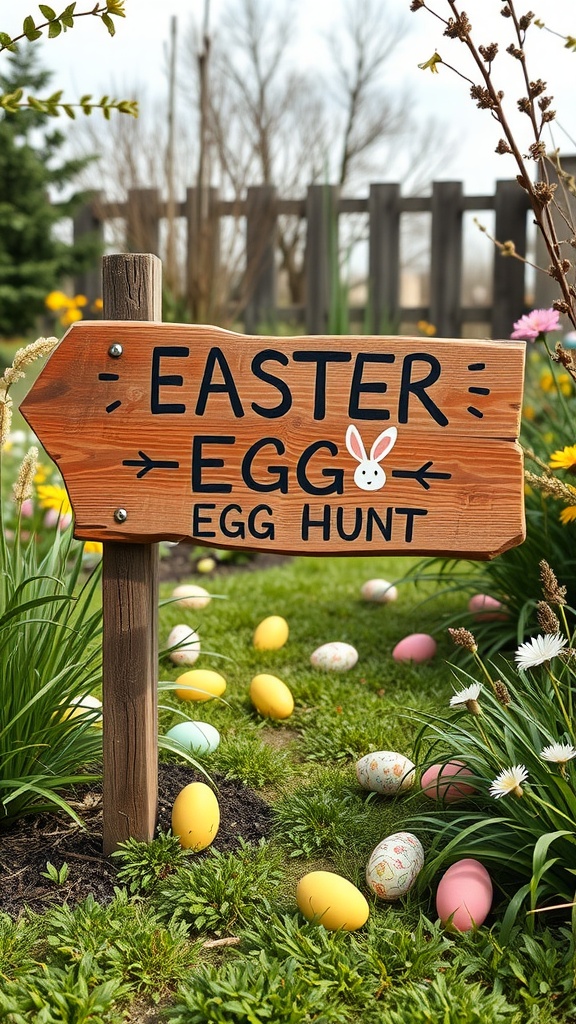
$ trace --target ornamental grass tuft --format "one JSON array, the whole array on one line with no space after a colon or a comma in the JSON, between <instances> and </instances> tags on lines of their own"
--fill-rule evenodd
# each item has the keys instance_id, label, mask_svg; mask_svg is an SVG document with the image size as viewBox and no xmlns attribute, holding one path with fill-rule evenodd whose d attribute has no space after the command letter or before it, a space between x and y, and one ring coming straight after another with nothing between
<instances>
[{"instance_id":1,"label":"ornamental grass tuft","mask_svg":"<svg viewBox=\"0 0 576 1024\"><path fill-rule=\"evenodd\" d=\"M503 659L486 663L476 645L467 648L475 667L475 676L459 665L452 668L459 689L444 711L429 714L413 712L423 725L416 740L414 757L422 772L435 763L447 763L457 758L472 772L467 780L476 792L468 800L416 814L407 827L425 830L430 841L425 866L418 881L421 888L432 883L438 872L463 857L475 857L488 867L497 885L495 904L504 911L505 935L520 913L528 912L524 922L529 932L533 928L535 914L553 908L566 914L574 904L573 852L576 841L576 715L576 652L568 624L569 609L561 602L555 608L563 633L544 634L518 646L514 666ZM547 563L541 563L542 595L562 602L564 591Z\"/></svg>"},{"instance_id":2,"label":"ornamental grass tuft","mask_svg":"<svg viewBox=\"0 0 576 1024\"><path fill-rule=\"evenodd\" d=\"M75 812L61 794L62 789L96 778L88 767L101 759L101 723L99 707L81 704L101 683L101 611L96 597L100 574L98 567L90 574L84 573L84 547L73 540L69 526L63 529L58 513L47 543L38 544L37 522L26 507L35 491L38 451L33 445L24 455L15 473L5 473L5 459L14 447L10 426L10 388L33 359L47 355L57 339L40 339L18 353L0 379L0 425L2 429L0 452L0 675L2 694L2 716L0 728L0 829L24 815L60 808L78 820Z\"/></svg>"}]
</instances>

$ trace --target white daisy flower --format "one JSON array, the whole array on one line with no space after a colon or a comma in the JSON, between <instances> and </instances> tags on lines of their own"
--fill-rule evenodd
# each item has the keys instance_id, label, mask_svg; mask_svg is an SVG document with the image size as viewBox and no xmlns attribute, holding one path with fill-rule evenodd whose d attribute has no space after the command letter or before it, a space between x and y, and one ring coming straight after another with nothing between
<instances>
[{"instance_id":1,"label":"white daisy flower","mask_svg":"<svg viewBox=\"0 0 576 1024\"><path fill-rule=\"evenodd\" d=\"M559 655L566 646L567 640L559 633L545 635L540 635L520 645L515 655L518 668L523 669L532 668L550 660Z\"/></svg>"},{"instance_id":2,"label":"white daisy flower","mask_svg":"<svg viewBox=\"0 0 576 1024\"><path fill-rule=\"evenodd\" d=\"M477 683L474 683L453 695L450 700L450 706L452 707L468 703L470 701L477 701L482 688L481 684Z\"/></svg>"},{"instance_id":3,"label":"white daisy flower","mask_svg":"<svg viewBox=\"0 0 576 1024\"><path fill-rule=\"evenodd\" d=\"M542 749L540 756L544 760L562 765L576 756L576 748L570 744L566 743L554 743Z\"/></svg>"},{"instance_id":4,"label":"white daisy flower","mask_svg":"<svg viewBox=\"0 0 576 1024\"><path fill-rule=\"evenodd\" d=\"M503 770L492 783L489 791L491 796L498 798L514 793L517 797L522 795L521 784L525 781L528 776L528 770L522 765L517 765Z\"/></svg>"}]
</instances>

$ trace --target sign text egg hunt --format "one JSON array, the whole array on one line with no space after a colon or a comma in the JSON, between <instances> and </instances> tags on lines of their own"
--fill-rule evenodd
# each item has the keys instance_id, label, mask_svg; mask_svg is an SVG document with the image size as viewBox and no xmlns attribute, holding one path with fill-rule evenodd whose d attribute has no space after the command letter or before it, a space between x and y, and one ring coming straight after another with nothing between
<instances>
[{"instance_id":1,"label":"sign text egg hunt","mask_svg":"<svg viewBox=\"0 0 576 1024\"><path fill-rule=\"evenodd\" d=\"M524 343L397 337L250 337L211 327L132 322L90 322L71 326L22 405L22 412L63 475L75 513L76 537L146 543L162 539L188 539L202 545L313 554L451 554L487 559L525 539L522 458L518 443L525 351Z\"/></svg>"}]
</instances>

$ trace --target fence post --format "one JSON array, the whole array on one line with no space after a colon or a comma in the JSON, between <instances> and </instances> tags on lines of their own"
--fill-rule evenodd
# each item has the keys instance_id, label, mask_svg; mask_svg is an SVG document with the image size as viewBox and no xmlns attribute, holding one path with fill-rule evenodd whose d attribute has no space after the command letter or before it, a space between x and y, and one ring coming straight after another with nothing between
<instances>
[{"instance_id":1,"label":"fence post","mask_svg":"<svg viewBox=\"0 0 576 1024\"><path fill-rule=\"evenodd\" d=\"M159 257L160 252L160 233L159 229L160 215L160 201L158 188L146 188L144 189L132 189L128 191L126 226L126 246L129 251L135 253L154 254Z\"/></svg>"},{"instance_id":2,"label":"fence post","mask_svg":"<svg viewBox=\"0 0 576 1024\"><path fill-rule=\"evenodd\" d=\"M75 244L87 235L93 235L99 240L102 251L104 247L104 234L103 221L99 212L102 202L102 193L96 191L76 212L73 219L73 239ZM99 265L95 265L92 269L86 269L74 275L74 288L75 294L81 294L86 296L91 304L101 296L101 273ZM85 319L91 318L85 315Z\"/></svg>"},{"instance_id":3,"label":"fence post","mask_svg":"<svg viewBox=\"0 0 576 1024\"><path fill-rule=\"evenodd\" d=\"M368 300L370 312L370 328L373 334L385 334L396 333L400 326L400 188L399 184L370 184L368 205L369 217L369 287Z\"/></svg>"},{"instance_id":4,"label":"fence post","mask_svg":"<svg viewBox=\"0 0 576 1024\"><path fill-rule=\"evenodd\" d=\"M430 283L430 321L436 328L437 336L449 338L460 337L461 327L462 232L462 182L434 182L431 206L432 216Z\"/></svg>"},{"instance_id":5,"label":"fence post","mask_svg":"<svg viewBox=\"0 0 576 1024\"><path fill-rule=\"evenodd\" d=\"M158 585L158 544L108 543L103 545L103 852L110 855L120 842L133 838L147 842L153 838L156 825L158 792L157 691L158 656L157 631ZM103 286L104 318L114 320L161 320L161 262L152 254L122 254L103 257ZM120 371L121 357L116 360Z\"/></svg>"},{"instance_id":6,"label":"fence post","mask_svg":"<svg viewBox=\"0 0 576 1024\"><path fill-rule=\"evenodd\" d=\"M277 194L274 186L248 187L246 209L246 265L244 286L247 299L244 316L244 332L251 335L257 332L272 333L274 324L276 309L276 264ZM264 332L262 324L267 326Z\"/></svg>"},{"instance_id":7,"label":"fence post","mask_svg":"<svg viewBox=\"0 0 576 1024\"><path fill-rule=\"evenodd\" d=\"M491 334L494 339L510 337L514 321L522 315L525 309L525 266L521 261L514 258L503 258L494 246L492 313ZM495 204L495 238L500 242L511 240L520 254L526 255L528 201L525 193L514 180L501 180L496 183Z\"/></svg>"},{"instance_id":8,"label":"fence post","mask_svg":"<svg viewBox=\"0 0 576 1024\"><path fill-rule=\"evenodd\" d=\"M219 194L216 188L189 188L186 192L186 205L187 237L186 241L187 263L186 294L190 314L193 321L199 323L209 322L217 310L220 298L219 291L221 283L219 279L220 263L220 220L216 208Z\"/></svg>"},{"instance_id":9,"label":"fence post","mask_svg":"<svg viewBox=\"0 0 576 1024\"><path fill-rule=\"evenodd\" d=\"M338 230L337 207L338 190L335 186L321 185L308 186L306 204L307 228L305 258L305 320L307 334L314 335L326 333L330 300L330 274L334 267L334 261L338 262Z\"/></svg>"}]
</instances>

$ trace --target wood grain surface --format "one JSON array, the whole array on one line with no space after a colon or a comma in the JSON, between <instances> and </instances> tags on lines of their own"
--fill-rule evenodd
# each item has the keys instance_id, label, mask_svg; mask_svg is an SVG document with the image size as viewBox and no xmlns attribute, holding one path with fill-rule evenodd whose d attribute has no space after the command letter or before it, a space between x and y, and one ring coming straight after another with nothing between
<instances>
[{"instance_id":1,"label":"wood grain surface","mask_svg":"<svg viewBox=\"0 0 576 1024\"><path fill-rule=\"evenodd\" d=\"M525 343L377 336L275 338L239 335L212 327L136 322L76 323L65 336L22 405L22 411L63 474L74 509L76 537L129 542L190 539L207 546L315 554L447 554L487 559L524 540L522 455L518 445L525 351ZM359 481L361 455L345 443L350 427L357 429L375 486ZM396 440L379 460L369 458L373 444L389 428L396 428Z\"/></svg>"}]
</instances>

